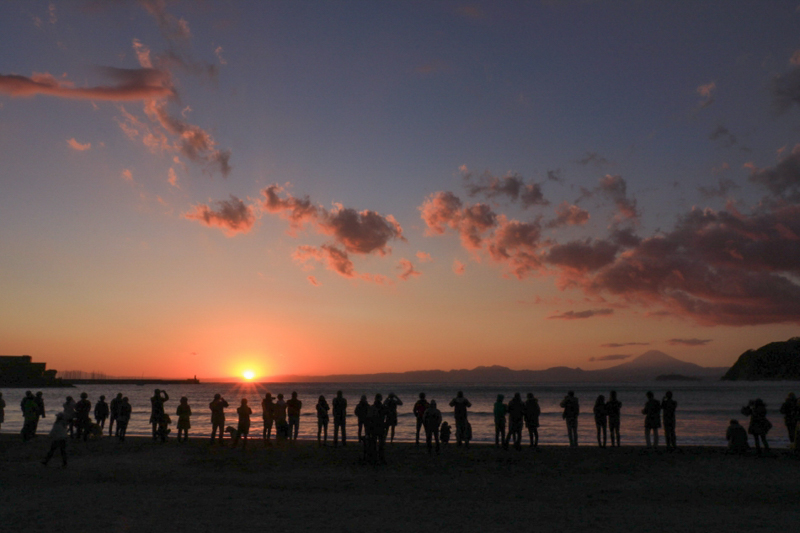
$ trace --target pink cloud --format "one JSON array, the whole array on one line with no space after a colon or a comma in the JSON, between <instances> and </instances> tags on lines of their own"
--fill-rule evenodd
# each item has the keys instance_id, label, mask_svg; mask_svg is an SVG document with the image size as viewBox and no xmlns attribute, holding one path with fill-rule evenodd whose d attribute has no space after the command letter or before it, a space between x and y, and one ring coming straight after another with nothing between
<instances>
[{"instance_id":1,"label":"pink cloud","mask_svg":"<svg viewBox=\"0 0 800 533\"><path fill-rule=\"evenodd\" d=\"M710 106L714 102L716 89L716 82L711 82L706 84L698 86L696 90L698 95L700 95L703 99L700 104L700 107L703 108Z\"/></svg>"},{"instance_id":2,"label":"pink cloud","mask_svg":"<svg viewBox=\"0 0 800 533\"><path fill-rule=\"evenodd\" d=\"M175 171L171 166L168 171L168 183L172 186L177 188L181 188L178 184L178 178Z\"/></svg>"},{"instance_id":3,"label":"pink cloud","mask_svg":"<svg viewBox=\"0 0 800 533\"><path fill-rule=\"evenodd\" d=\"M576 205L572 205L565 201L556 208L556 218L547 223L546 228L557 228L565 226L578 226L586 224L590 217L589 212Z\"/></svg>"},{"instance_id":4,"label":"pink cloud","mask_svg":"<svg viewBox=\"0 0 800 533\"><path fill-rule=\"evenodd\" d=\"M391 240L405 241L401 226L391 214L385 216L370 210L358 211L338 205L331 211L312 204L308 197L299 199L287 193L278 185L272 185L261 191L265 198L260 205L266 212L276 214L289 221L293 230L300 229L308 224L321 233L332 237L337 245L342 246L348 253L388 255L392 249L388 245Z\"/></svg>"},{"instance_id":5,"label":"pink cloud","mask_svg":"<svg viewBox=\"0 0 800 533\"><path fill-rule=\"evenodd\" d=\"M524 209L536 205L548 205L549 201L545 199L540 185L536 183L525 183L524 179L515 173L502 177L494 176L487 172L474 181L466 166L462 165L460 169L469 196L483 195L487 198L493 198L504 196L513 201L519 200Z\"/></svg>"},{"instance_id":6,"label":"pink cloud","mask_svg":"<svg viewBox=\"0 0 800 533\"><path fill-rule=\"evenodd\" d=\"M465 272L466 268L464 264L458 260L454 260L452 267L453 272L457 275L463 275Z\"/></svg>"},{"instance_id":7,"label":"pink cloud","mask_svg":"<svg viewBox=\"0 0 800 533\"><path fill-rule=\"evenodd\" d=\"M227 236L231 237L237 234L250 232L255 222L255 214L252 207L248 206L241 200L231 194L229 200L216 201L211 205L201 204L194 206L193 210L183 215L185 219L195 220L210 227L218 227L224 230Z\"/></svg>"},{"instance_id":8,"label":"pink cloud","mask_svg":"<svg viewBox=\"0 0 800 533\"><path fill-rule=\"evenodd\" d=\"M105 67L100 70L115 81L115 85L78 88L66 80L60 81L48 73L35 73L30 77L15 75L0 75L0 92L15 97L29 97L39 94L63 98L74 99L114 101L124 101L147 100L174 96L169 73L153 69L125 69Z\"/></svg>"},{"instance_id":9,"label":"pink cloud","mask_svg":"<svg viewBox=\"0 0 800 533\"><path fill-rule=\"evenodd\" d=\"M72 139L67 140L67 144L73 149L77 151L85 151L91 149L91 143L87 143L83 144L79 142L74 138L70 138Z\"/></svg>"},{"instance_id":10,"label":"pink cloud","mask_svg":"<svg viewBox=\"0 0 800 533\"><path fill-rule=\"evenodd\" d=\"M414 266L411 262L404 258L400 260L397 268L403 270L399 276L402 280L407 281L411 278L421 276L421 272L417 271Z\"/></svg>"},{"instance_id":11,"label":"pink cloud","mask_svg":"<svg viewBox=\"0 0 800 533\"><path fill-rule=\"evenodd\" d=\"M416 256L420 262L432 262L433 260L430 254L425 252L419 251L416 254Z\"/></svg>"},{"instance_id":12,"label":"pink cloud","mask_svg":"<svg viewBox=\"0 0 800 533\"><path fill-rule=\"evenodd\" d=\"M563 313L549 316L548 319L556 319L569 320L586 319L595 316L607 316L613 314L613 309L605 308L604 309L600 309L581 311L580 312L570 311Z\"/></svg>"},{"instance_id":13,"label":"pink cloud","mask_svg":"<svg viewBox=\"0 0 800 533\"><path fill-rule=\"evenodd\" d=\"M128 169L124 169L121 173L121 177L125 180L131 182L129 181L133 181L133 179L132 172Z\"/></svg>"},{"instance_id":14,"label":"pink cloud","mask_svg":"<svg viewBox=\"0 0 800 533\"><path fill-rule=\"evenodd\" d=\"M319 286L323 285L312 275L309 275L307 278L310 284L314 286Z\"/></svg>"}]
</instances>

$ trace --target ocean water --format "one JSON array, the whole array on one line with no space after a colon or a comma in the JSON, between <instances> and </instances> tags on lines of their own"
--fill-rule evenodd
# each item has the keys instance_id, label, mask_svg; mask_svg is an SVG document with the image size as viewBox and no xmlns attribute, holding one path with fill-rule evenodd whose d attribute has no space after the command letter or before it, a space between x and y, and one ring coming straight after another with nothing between
<instances>
[{"instance_id":1,"label":"ocean water","mask_svg":"<svg viewBox=\"0 0 800 533\"><path fill-rule=\"evenodd\" d=\"M392 391L404 402L399 409L395 440L413 443L415 437L415 420L412 410L419 393L425 391L428 400L436 400L445 420L455 427L452 409L447 405L460 389L472 404L468 416L473 428L473 442L494 442L492 407L498 394L504 394L506 403L517 391L524 397L531 391L538 398L542 412L539 431L540 444L567 445L567 435L559 404L568 390L574 390L580 401L579 442L584 445L597 444L592 408L598 395L603 393L608 400L610 390L616 390L622 404L621 439L623 445L644 445L644 418L641 414L646 392L651 389L659 400L669 388L678 404L676 433L679 445L725 446L725 429L731 418L737 418L746 428L747 418L739 411L751 399L760 398L765 401L773 427L767 438L775 448L788 447L788 437L779 409L788 392L800 393L800 382L686 382L674 383L654 382L650 383L548 384L454 384L426 383L409 384L333 383L212 383L166 386L170 399L165 405L173 420L173 436L177 419L174 415L181 396L187 396L192 410L190 437L208 437L211 429L209 404L215 393L220 393L229 403L226 425L237 425L236 408L245 397L253 410L251 436L260 438L262 429L260 401L268 390L275 397L282 392L287 400L295 390L303 403L299 432L300 438L316 438L317 430L315 406L319 395L324 395L330 405L337 390L342 390L348 402L347 438L357 436L357 423L353 410L363 393L372 402L377 392L385 397ZM77 400L81 392L86 392L92 404L103 394L107 402L119 392L128 397L134 409L127 435L138 436L150 435L149 415L154 386L86 385L67 389L42 389L47 416L39 422L38 434L47 434L67 395ZM5 417L0 433L20 433L23 418L19 405L25 389L0 389L6 402ZM328 437L332 439L333 425L331 417ZM522 431L527 443L527 430Z\"/></svg>"}]
</instances>

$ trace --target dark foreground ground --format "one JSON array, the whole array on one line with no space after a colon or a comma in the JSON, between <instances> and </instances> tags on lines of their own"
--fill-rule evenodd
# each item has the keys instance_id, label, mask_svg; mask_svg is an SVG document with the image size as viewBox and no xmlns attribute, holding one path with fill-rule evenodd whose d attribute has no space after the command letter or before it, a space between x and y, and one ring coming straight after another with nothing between
<instances>
[{"instance_id":1,"label":"dark foreground ground","mask_svg":"<svg viewBox=\"0 0 800 533\"><path fill-rule=\"evenodd\" d=\"M251 441L247 450L207 445L206 438L179 445L174 439L163 445L141 438L130 438L122 445L113 440L68 443L69 466L63 470L57 455L47 468L40 463L50 446L46 436L24 444L17 435L1 435L0 440L0 531L146 532L315 531L325 532L470 531L619 531L638 532L661 531L797 531L800 526L800 461L781 449L772 458L726 456L723 449L688 447L674 453L650 452L633 446L615 449L546 447L537 453L529 449L505 451L481 444L462 449L451 445L438 457L429 457L425 448L410 444L387 445L388 466L361 465L359 446L318 448L315 442L302 442L292 446L265 448L260 440Z\"/></svg>"}]
</instances>

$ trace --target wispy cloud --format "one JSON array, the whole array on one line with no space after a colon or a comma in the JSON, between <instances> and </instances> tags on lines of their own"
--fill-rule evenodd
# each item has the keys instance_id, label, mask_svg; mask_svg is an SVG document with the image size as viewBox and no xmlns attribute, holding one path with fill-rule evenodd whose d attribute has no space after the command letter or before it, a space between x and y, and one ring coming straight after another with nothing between
<instances>
[{"instance_id":1,"label":"wispy cloud","mask_svg":"<svg viewBox=\"0 0 800 533\"><path fill-rule=\"evenodd\" d=\"M82 143L78 142L75 138L71 138L67 140L67 144L73 149L77 151L85 151L91 149L91 143Z\"/></svg>"},{"instance_id":2,"label":"wispy cloud","mask_svg":"<svg viewBox=\"0 0 800 533\"><path fill-rule=\"evenodd\" d=\"M590 362L597 362L612 361L628 359L632 356L628 354L613 354L609 355L591 357L587 360Z\"/></svg>"},{"instance_id":3,"label":"wispy cloud","mask_svg":"<svg viewBox=\"0 0 800 533\"><path fill-rule=\"evenodd\" d=\"M8 75L0 75L0 92L15 97L30 97L38 94L70 99L114 101L125 101L148 100L155 98L165 98L175 95L168 73L154 69L125 69L110 67L103 67L99 70L116 83L109 85L86 87L77 87L66 79L57 79L49 73L35 73L30 77L12 74Z\"/></svg>"},{"instance_id":4,"label":"wispy cloud","mask_svg":"<svg viewBox=\"0 0 800 533\"><path fill-rule=\"evenodd\" d=\"M587 319L596 316L607 316L613 314L613 309L607 308L588 310L578 312L574 311L568 311L564 313L549 316L548 319L559 319L568 320Z\"/></svg>"},{"instance_id":5,"label":"wispy cloud","mask_svg":"<svg viewBox=\"0 0 800 533\"><path fill-rule=\"evenodd\" d=\"M413 277L418 277L422 275L408 259L402 258L397 267L399 269L402 271L398 276L401 280L407 281Z\"/></svg>"},{"instance_id":6,"label":"wispy cloud","mask_svg":"<svg viewBox=\"0 0 800 533\"><path fill-rule=\"evenodd\" d=\"M696 90L697 93L702 99L699 105L700 108L704 108L708 107L713 104L715 100L716 86L716 82L709 82L709 83L698 86Z\"/></svg>"},{"instance_id":7,"label":"wispy cloud","mask_svg":"<svg viewBox=\"0 0 800 533\"><path fill-rule=\"evenodd\" d=\"M643 342L627 342L625 343L610 343L602 344L601 347L610 348L616 348L630 346L647 346L651 343Z\"/></svg>"},{"instance_id":8,"label":"wispy cloud","mask_svg":"<svg viewBox=\"0 0 800 533\"><path fill-rule=\"evenodd\" d=\"M464 274L466 270L466 267L462 262L458 260L454 260L452 265L452 269L455 274L460 276Z\"/></svg>"},{"instance_id":9,"label":"wispy cloud","mask_svg":"<svg viewBox=\"0 0 800 533\"><path fill-rule=\"evenodd\" d=\"M689 339L673 338L666 341L669 345L698 346L702 346L712 342L712 339L703 339L693 338Z\"/></svg>"}]
</instances>

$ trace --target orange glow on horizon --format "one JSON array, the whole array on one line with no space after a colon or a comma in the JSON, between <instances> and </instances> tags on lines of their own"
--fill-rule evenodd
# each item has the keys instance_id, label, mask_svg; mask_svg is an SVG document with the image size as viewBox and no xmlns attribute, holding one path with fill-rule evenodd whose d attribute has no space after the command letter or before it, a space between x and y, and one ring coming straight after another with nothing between
<instances>
[{"instance_id":1,"label":"orange glow on horizon","mask_svg":"<svg viewBox=\"0 0 800 533\"><path fill-rule=\"evenodd\" d=\"M247 380L249 381L254 379L256 374L251 370L245 370L243 373L243 377Z\"/></svg>"}]
</instances>

